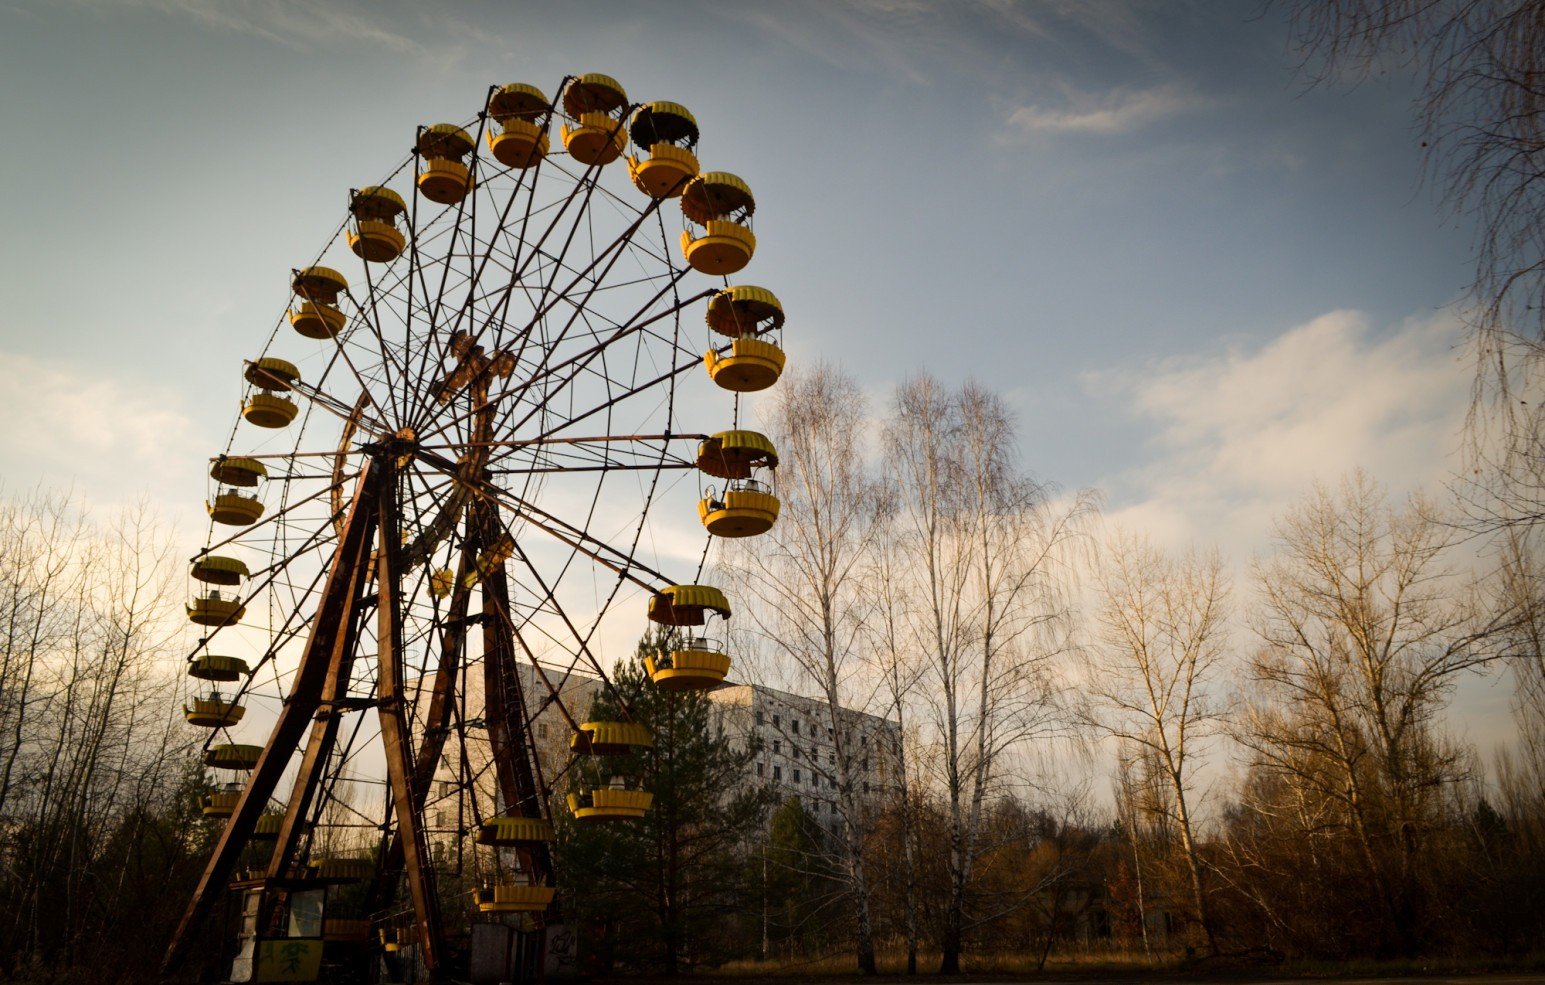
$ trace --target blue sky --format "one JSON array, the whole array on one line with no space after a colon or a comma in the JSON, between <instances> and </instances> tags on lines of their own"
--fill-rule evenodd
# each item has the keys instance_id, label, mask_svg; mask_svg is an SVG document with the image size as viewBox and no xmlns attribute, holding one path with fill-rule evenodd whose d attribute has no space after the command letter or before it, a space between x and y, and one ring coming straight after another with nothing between
<instances>
[{"instance_id":1,"label":"blue sky","mask_svg":"<svg viewBox=\"0 0 1545 985\"><path fill-rule=\"evenodd\" d=\"M683 101L700 119L704 166L740 173L758 193L756 276L785 301L791 359L837 361L876 395L922 368L954 383L970 376L1009 395L1020 416L1025 463L1046 480L1105 489L1110 515L1173 544L1214 543L1238 561L1267 546L1270 519L1310 484L1363 464L1398 493L1441 484L1456 464L1467 381L1454 302L1469 278L1471 232L1422 189L1410 80L1381 76L1350 88L1308 88L1298 75L1280 10L1241 2L804 0L752 3L289 3L276 0L3 0L0 4L0 123L12 149L0 195L7 230L0 323L0 472L8 489L69 483L102 506L144 495L190 531L202 528L203 461L223 444L238 406L240 360L255 353L287 302L287 270L310 259L342 216L347 188L377 180L409 150L415 124L470 118L490 83L528 80L551 90L566 73L600 70L623 80L633 98Z\"/></svg>"}]
</instances>

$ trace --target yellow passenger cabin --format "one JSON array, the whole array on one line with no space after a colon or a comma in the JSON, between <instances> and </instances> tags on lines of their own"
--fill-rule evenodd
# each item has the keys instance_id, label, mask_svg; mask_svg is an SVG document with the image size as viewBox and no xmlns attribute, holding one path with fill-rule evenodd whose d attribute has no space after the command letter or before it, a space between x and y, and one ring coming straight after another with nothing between
<instances>
[{"instance_id":1,"label":"yellow passenger cabin","mask_svg":"<svg viewBox=\"0 0 1545 985\"><path fill-rule=\"evenodd\" d=\"M512 879L504 879L485 886L477 891L478 908L483 913L541 912L551 905L555 895L554 886L525 883Z\"/></svg>"},{"instance_id":2,"label":"yellow passenger cabin","mask_svg":"<svg viewBox=\"0 0 1545 985\"><path fill-rule=\"evenodd\" d=\"M654 747L654 738L646 726L633 722L614 722L588 722L580 724L577 730L571 735L570 746L573 753L605 756L624 755L634 750Z\"/></svg>"},{"instance_id":3,"label":"yellow passenger cabin","mask_svg":"<svg viewBox=\"0 0 1545 985\"><path fill-rule=\"evenodd\" d=\"M629 128L630 136L641 152L627 157L630 178L638 189L653 198L660 199L680 196L689 180L699 174L700 166L694 151L699 138L697 121L686 107L674 102L656 101L644 104L634 113Z\"/></svg>"},{"instance_id":4,"label":"yellow passenger cabin","mask_svg":"<svg viewBox=\"0 0 1545 985\"><path fill-rule=\"evenodd\" d=\"M243 785L239 783L228 783L210 790L201 796L201 813L206 817L229 818L234 813L243 792Z\"/></svg>"},{"instance_id":5,"label":"yellow passenger cabin","mask_svg":"<svg viewBox=\"0 0 1545 985\"><path fill-rule=\"evenodd\" d=\"M338 307L338 296L348 288L347 279L335 270L325 267L313 266L295 271L291 288L301 303L289 312L289 319L293 329L302 336L315 339L332 339L341 331L348 319Z\"/></svg>"},{"instance_id":6,"label":"yellow passenger cabin","mask_svg":"<svg viewBox=\"0 0 1545 985\"><path fill-rule=\"evenodd\" d=\"M625 820L643 817L652 805L653 793L618 785L614 785L568 794L567 801L571 812L577 821L586 822Z\"/></svg>"},{"instance_id":7,"label":"yellow passenger cabin","mask_svg":"<svg viewBox=\"0 0 1545 985\"><path fill-rule=\"evenodd\" d=\"M239 680L250 672L247 662L239 658L221 655L204 654L190 662L188 674L192 677L208 681L231 682Z\"/></svg>"},{"instance_id":8,"label":"yellow passenger cabin","mask_svg":"<svg viewBox=\"0 0 1545 985\"><path fill-rule=\"evenodd\" d=\"M706 172L692 179L681 195L681 206L688 227L681 233L681 246L685 260L696 270L713 275L731 275L743 269L754 255L756 240L750 224L756 204L751 189L740 177L726 172Z\"/></svg>"},{"instance_id":9,"label":"yellow passenger cabin","mask_svg":"<svg viewBox=\"0 0 1545 985\"><path fill-rule=\"evenodd\" d=\"M192 702L184 706L186 721L196 726L211 728L222 728L234 725L242 721L246 709L233 698L227 698L218 691L212 691L206 695L195 697Z\"/></svg>"},{"instance_id":10,"label":"yellow passenger cabin","mask_svg":"<svg viewBox=\"0 0 1545 985\"><path fill-rule=\"evenodd\" d=\"M545 843L555 841L553 825L545 818L514 815L500 815L486 819L480 827L477 839L478 844L507 847Z\"/></svg>"},{"instance_id":11,"label":"yellow passenger cabin","mask_svg":"<svg viewBox=\"0 0 1545 985\"><path fill-rule=\"evenodd\" d=\"M255 389L248 397L242 409L243 416L249 423L266 428L282 428L291 423L299 411L294 401L279 395L291 391L300 378L299 370L293 364L279 358L265 357L248 364L243 377Z\"/></svg>"},{"instance_id":12,"label":"yellow passenger cabin","mask_svg":"<svg viewBox=\"0 0 1545 985\"><path fill-rule=\"evenodd\" d=\"M651 597L648 610L649 620L673 629L665 635L660 651L645 655L645 667L655 684L666 691L708 690L723 683L732 663L720 642L712 636L708 628L714 619L727 621L731 614L728 601L720 590L711 586L693 585L672 585ZM696 627L704 627L696 632L685 631Z\"/></svg>"},{"instance_id":13,"label":"yellow passenger cabin","mask_svg":"<svg viewBox=\"0 0 1545 985\"><path fill-rule=\"evenodd\" d=\"M697 465L704 474L727 480L722 491L710 485L698 506L700 520L711 535L734 538L758 535L770 529L776 521L780 507L771 479L778 463L777 452L769 439L757 432L734 430L713 434L700 444Z\"/></svg>"},{"instance_id":14,"label":"yellow passenger cabin","mask_svg":"<svg viewBox=\"0 0 1545 985\"><path fill-rule=\"evenodd\" d=\"M721 290L709 301L706 320L712 331L732 339L729 351L724 353L712 345L705 355L705 364L711 379L721 388L735 392L753 392L767 389L777 382L785 366L785 355L776 340L784 321L784 311L776 295L764 288L741 284Z\"/></svg>"},{"instance_id":15,"label":"yellow passenger cabin","mask_svg":"<svg viewBox=\"0 0 1545 985\"><path fill-rule=\"evenodd\" d=\"M212 461L210 475L218 483L214 497L206 504L210 517L216 523L235 526L246 526L256 522L264 514L264 505L255 493L250 495L241 490L255 488L267 475L266 467L259 461L249 458L223 456Z\"/></svg>"},{"instance_id":16,"label":"yellow passenger cabin","mask_svg":"<svg viewBox=\"0 0 1545 985\"><path fill-rule=\"evenodd\" d=\"M579 163L591 166L604 166L619 158L627 146L628 134L625 117L628 102L626 92L618 81L601 73L589 73L572 79L563 91L562 104L569 121L561 126L561 135L565 148L571 157Z\"/></svg>"},{"instance_id":17,"label":"yellow passenger cabin","mask_svg":"<svg viewBox=\"0 0 1545 985\"><path fill-rule=\"evenodd\" d=\"M406 211L406 204L400 195L390 189L379 186L368 186L352 192L349 208L354 220L347 237L349 246L355 255L368 262L389 262L397 258L403 251L406 241L404 233L397 227L396 218Z\"/></svg>"},{"instance_id":18,"label":"yellow passenger cabin","mask_svg":"<svg viewBox=\"0 0 1545 985\"><path fill-rule=\"evenodd\" d=\"M265 812L257 818L251 836L252 840L265 841L271 841L276 839L282 825L284 815L277 812Z\"/></svg>"},{"instance_id":19,"label":"yellow passenger cabin","mask_svg":"<svg viewBox=\"0 0 1545 985\"><path fill-rule=\"evenodd\" d=\"M206 626L222 626L238 623L245 611L239 587L248 576L247 566L239 559L205 554L192 562L191 574L194 579L210 587L202 590L188 605L189 620L195 624ZM195 676L233 671L234 667L224 668L218 661L228 661L233 658L215 658L206 656L203 660L211 662L205 665L195 663L191 672ZM235 680L236 676L211 677L210 680ZM244 675L246 668L245 662L234 661ZM221 588L236 588L236 591L223 592ZM202 666L208 666L208 671L199 672Z\"/></svg>"},{"instance_id":20,"label":"yellow passenger cabin","mask_svg":"<svg viewBox=\"0 0 1545 985\"><path fill-rule=\"evenodd\" d=\"M552 106L546 95L537 87L523 83L513 83L495 89L490 95L487 107L488 115L497 123L497 128L490 127L486 132L486 140L490 151L499 162L507 167L518 169L531 168L545 157L549 148L549 130Z\"/></svg>"},{"instance_id":21,"label":"yellow passenger cabin","mask_svg":"<svg viewBox=\"0 0 1545 985\"><path fill-rule=\"evenodd\" d=\"M417 188L424 197L438 204L447 205L461 201L472 188L474 178L465 160L475 147L475 143L465 130L453 124L442 123L424 127L420 132L414 149L423 161L417 177Z\"/></svg>"},{"instance_id":22,"label":"yellow passenger cabin","mask_svg":"<svg viewBox=\"0 0 1545 985\"><path fill-rule=\"evenodd\" d=\"M204 752L203 763L212 768L239 771L250 771L255 767L263 751L261 746L246 744L222 744L212 746Z\"/></svg>"}]
</instances>

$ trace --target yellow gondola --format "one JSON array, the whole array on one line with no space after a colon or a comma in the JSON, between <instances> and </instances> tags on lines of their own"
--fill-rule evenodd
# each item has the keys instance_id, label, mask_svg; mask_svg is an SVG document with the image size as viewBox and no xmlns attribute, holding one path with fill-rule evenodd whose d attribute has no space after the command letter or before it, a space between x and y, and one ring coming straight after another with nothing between
<instances>
[{"instance_id":1,"label":"yellow gondola","mask_svg":"<svg viewBox=\"0 0 1545 985\"><path fill-rule=\"evenodd\" d=\"M776 296L764 288L748 285L739 285L721 290L709 302L706 320L712 330L733 340L728 353L721 353L711 347L705 355L705 363L711 379L722 388L736 392L753 392L766 389L776 383L785 366L785 355L775 342L766 337L782 328L785 312Z\"/></svg>"},{"instance_id":2,"label":"yellow gondola","mask_svg":"<svg viewBox=\"0 0 1545 985\"><path fill-rule=\"evenodd\" d=\"M364 881L374 875L375 867L369 860L346 857L327 857L313 859L308 863L312 877L318 881L334 884L339 884Z\"/></svg>"},{"instance_id":3,"label":"yellow gondola","mask_svg":"<svg viewBox=\"0 0 1545 985\"><path fill-rule=\"evenodd\" d=\"M699 444L696 466L705 474L724 479L750 479L757 469L775 469L778 464L778 455L775 446L764 434L746 430L731 430L715 433Z\"/></svg>"},{"instance_id":4,"label":"yellow gondola","mask_svg":"<svg viewBox=\"0 0 1545 985\"><path fill-rule=\"evenodd\" d=\"M644 816L652 804L653 794L647 791L606 787L567 795L567 801L574 818L581 822L632 819Z\"/></svg>"},{"instance_id":5,"label":"yellow gondola","mask_svg":"<svg viewBox=\"0 0 1545 985\"><path fill-rule=\"evenodd\" d=\"M229 783L218 789L212 789L201 796L201 813L207 817L228 818L234 813L242 795L243 787L237 783Z\"/></svg>"},{"instance_id":6,"label":"yellow gondola","mask_svg":"<svg viewBox=\"0 0 1545 985\"><path fill-rule=\"evenodd\" d=\"M382 186L368 186L353 192L349 208L355 221L348 233L348 245L355 255L368 262L388 262L400 256L406 244L405 234L396 226L396 217L406 211L406 202L395 192Z\"/></svg>"},{"instance_id":7,"label":"yellow gondola","mask_svg":"<svg viewBox=\"0 0 1545 985\"><path fill-rule=\"evenodd\" d=\"M654 738L646 726L632 722L587 722L579 725L578 730L571 735L570 746L573 752L600 755L624 755L637 749L654 747Z\"/></svg>"},{"instance_id":8,"label":"yellow gondola","mask_svg":"<svg viewBox=\"0 0 1545 985\"><path fill-rule=\"evenodd\" d=\"M505 847L518 845L550 842L554 840L554 830L552 824L543 818L504 815L488 818L482 823L476 840L480 844Z\"/></svg>"},{"instance_id":9,"label":"yellow gondola","mask_svg":"<svg viewBox=\"0 0 1545 985\"><path fill-rule=\"evenodd\" d=\"M681 198L682 211L690 226L681 233L681 248L688 263L696 270L713 275L728 275L738 272L748 264L755 250L756 240L751 227L751 218L755 210L755 200L749 186L737 176L726 172L708 172L696 176L686 187Z\"/></svg>"},{"instance_id":10,"label":"yellow gondola","mask_svg":"<svg viewBox=\"0 0 1545 985\"><path fill-rule=\"evenodd\" d=\"M281 428L292 422L298 414L298 408L294 402L277 394L290 391L300 378L299 370L292 363L278 358L266 357L249 363L244 373L245 379L260 391L250 395L242 410L243 416L249 423L266 428Z\"/></svg>"},{"instance_id":11,"label":"yellow gondola","mask_svg":"<svg viewBox=\"0 0 1545 985\"><path fill-rule=\"evenodd\" d=\"M220 492L207 506L210 517L217 523L238 526L245 526L255 522L263 515L264 509L263 503L254 496L245 496L236 492Z\"/></svg>"},{"instance_id":12,"label":"yellow gondola","mask_svg":"<svg viewBox=\"0 0 1545 985\"><path fill-rule=\"evenodd\" d=\"M717 587L698 585L672 585L662 590L650 599L647 615L650 620L663 625L676 626L703 626L710 613L725 619L731 618L731 611L728 600Z\"/></svg>"},{"instance_id":13,"label":"yellow gondola","mask_svg":"<svg viewBox=\"0 0 1545 985\"><path fill-rule=\"evenodd\" d=\"M504 881L478 890L477 899L479 911L487 913L528 912L541 912L551 905L555 895L555 887Z\"/></svg>"},{"instance_id":14,"label":"yellow gondola","mask_svg":"<svg viewBox=\"0 0 1545 985\"><path fill-rule=\"evenodd\" d=\"M676 692L713 689L724 682L732 663L731 658L720 650L715 641L702 637L687 637L660 654L646 654L644 659L645 667L653 682L663 690Z\"/></svg>"},{"instance_id":15,"label":"yellow gondola","mask_svg":"<svg viewBox=\"0 0 1545 985\"><path fill-rule=\"evenodd\" d=\"M289 320L297 333L312 339L327 339L335 337L346 322L346 316L337 306L338 295L347 290L347 280L338 271L314 265L295 272L291 288L302 304L289 312Z\"/></svg>"},{"instance_id":16,"label":"yellow gondola","mask_svg":"<svg viewBox=\"0 0 1545 985\"><path fill-rule=\"evenodd\" d=\"M593 166L603 166L618 159L627 146L628 135L623 116L627 103L626 92L617 80L599 73L589 73L575 78L564 90L562 100L564 111L575 123L563 123L561 134L564 145L570 156L580 163Z\"/></svg>"},{"instance_id":17,"label":"yellow gondola","mask_svg":"<svg viewBox=\"0 0 1545 985\"><path fill-rule=\"evenodd\" d=\"M249 771L255 767L263 751L261 746L245 744L224 744L213 746L206 750L203 760L205 765L213 768Z\"/></svg>"},{"instance_id":18,"label":"yellow gondola","mask_svg":"<svg viewBox=\"0 0 1545 985\"><path fill-rule=\"evenodd\" d=\"M207 594L195 597L186 607L189 620L196 625L217 627L237 624L245 613L245 605L237 598L227 598L217 590L212 590Z\"/></svg>"},{"instance_id":19,"label":"yellow gondola","mask_svg":"<svg viewBox=\"0 0 1545 985\"><path fill-rule=\"evenodd\" d=\"M267 471L262 462L251 458L222 456L211 461L210 477L224 485L246 488L255 487L261 479L266 479Z\"/></svg>"},{"instance_id":20,"label":"yellow gondola","mask_svg":"<svg viewBox=\"0 0 1545 985\"><path fill-rule=\"evenodd\" d=\"M476 146L473 139L461 128L453 124L442 124L425 127L420 132L414 148L425 162L417 177L417 187L424 197L439 204L452 204L463 199L473 186L471 172L464 160Z\"/></svg>"},{"instance_id":21,"label":"yellow gondola","mask_svg":"<svg viewBox=\"0 0 1545 985\"><path fill-rule=\"evenodd\" d=\"M277 838L283 821L283 814L276 812L264 812L256 821L251 836L253 840L271 841Z\"/></svg>"},{"instance_id":22,"label":"yellow gondola","mask_svg":"<svg viewBox=\"0 0 1545 985\"><path fill-rule=\"evenodd\" d=\"M205 555L194 560L191 565L191 576L205 583L232 586L240 584L242 580L250 576L247 567L240 559L213 555Z\"/></svg>"},{"instance_id":23,"label":"yellow gondola","mask_svg":"<svg viewBox=\"0 0 1545 985\"><path fill-rule=\"evenodd\" d=\"M537 87L522 83L514 83L497 88L490 96L487 107L489 116L499 124L499 131L489 128L486 134L487 144L495 159L508 167L522 169L532 167L545 157L549 148L548 129L552 107L546 95Z\"/></svg>"},{"instance_id":24,"label":"yellow gondola","mask_svg":"<svg viewBox=\"0 0 1545 985\"><path fill-rule=\"evenodd\" d=\"M234 698L227 700L217 690L206 696L194 698L191 704L185 704L184 709L186 720L191 724L202 727L217 728L229 727L240 722L245 715L245 708L236 702Z\"/></svg>"},{"instance_id":25,"label":"yellow gondola","mask_svg":"<svg viewBox=\"0 0 1545 985\"><path fill-rule=\"evenodd\" d=\"M249 673L248 663L241 659L227 656L206 654L199 657L189 665L189 676L203 680L227 682L237 681Z\"/></svg>"},{"instance_id":26,"label":"yellow gondola","mask_svg":"<svg viewBox=\"0 0 1545 985\"><path fill-rule=\"evenodd\" d=\"M638 189L653 198L659 199L680 196L689 180L699 174L700 164L693 152L699 137L698 123L687 108L675 102L656 101L642 105L633 115L629 129L632 140L643 152L627 157L630 178Z\"/></svg>"}]
</instances>

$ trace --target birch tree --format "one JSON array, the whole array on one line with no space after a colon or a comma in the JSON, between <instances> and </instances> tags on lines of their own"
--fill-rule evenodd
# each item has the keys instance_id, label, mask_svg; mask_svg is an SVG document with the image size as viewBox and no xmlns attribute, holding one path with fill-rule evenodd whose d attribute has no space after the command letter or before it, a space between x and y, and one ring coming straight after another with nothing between
<instances>
[{"instance_id":1,"label":"birch tree","mask_svg":"<svg viewBox=\"0 0 1545 985\"><path fill-rule=\"evenodd\" d=\"M1164 808L1179 838L1195 921L1203 931L1210 953L1217 954L1218 948L1194 817L1194 774L1202 759L1200 745L1218 729L1221 708L1211 694L1225 655L1225 624L1228 587L1218 554L1172 559L1142 539L1127 534L1112 541L1100 570L1099 646L1087 670L1094 726L1127 748L1139 748L1169 788Z\"/></svg>"}]
</instances>

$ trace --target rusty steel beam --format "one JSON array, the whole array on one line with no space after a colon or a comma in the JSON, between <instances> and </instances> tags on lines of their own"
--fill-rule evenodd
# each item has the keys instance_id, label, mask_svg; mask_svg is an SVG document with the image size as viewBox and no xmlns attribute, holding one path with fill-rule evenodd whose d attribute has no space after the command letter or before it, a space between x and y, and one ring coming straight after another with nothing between
<instances>
[{"instance_id":1,"label":"rusty steel beam","mask_svg":"<svg viewBox=\"0 0 1545 985\"><path fill-rule=\"evenodd\" d=\"M379 453L377 464L384 474L375 491L379 516L377 549L378 623L378 715L385 754L393 813L396 819L415 916L421 958L432 979L439 977L444 945L433 866L419 814L415 808L414 767L403 693L404 660L398 576L402 552L394 462L401 449L391 448Z\"/></svg>"},{"instance_id":2,"label":"rusty steel beam","mask_svg":"<svg viewBox=\"0 0 1545 985\"><path fill-rule=\"evenodd\" d=\"M225 889L240 852L268 802L318 704L334 656L337 631L346 621L353 600L348 590L369 549L370 540L376 526L377 501L373 466L367 466L358 482L338 550L334 555L317 613L288 697L239 801L214 850L163 958L163 974L175 969L184 958L194 929L206 916L216 897Z\"/></svg>"}]
</instances>

